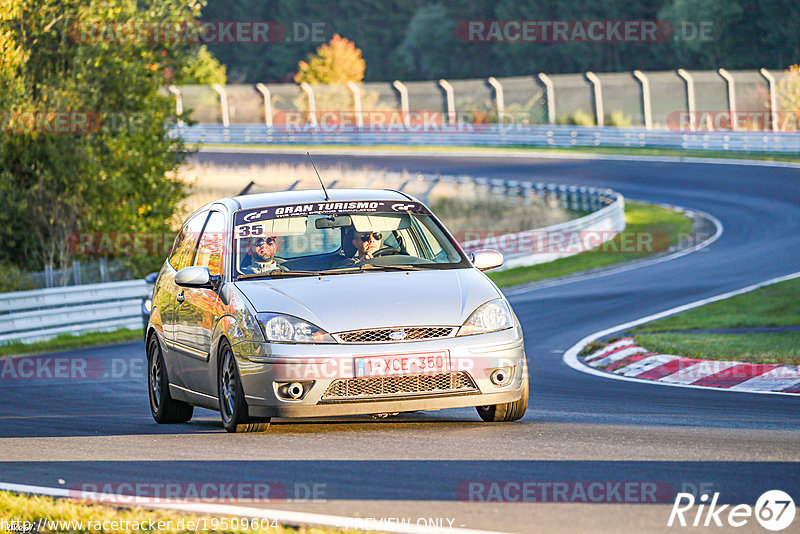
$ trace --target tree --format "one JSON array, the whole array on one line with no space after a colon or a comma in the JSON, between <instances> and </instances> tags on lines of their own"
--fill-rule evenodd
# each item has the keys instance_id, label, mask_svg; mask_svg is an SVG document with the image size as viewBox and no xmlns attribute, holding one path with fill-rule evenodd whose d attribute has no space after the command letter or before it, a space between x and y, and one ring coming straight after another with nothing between
<instances>
[{"instance_id":1,"label":"tree","mask_svg":"<svg viewBox=\"0 0 800 534\"><path fill-rule=\"evenodd\" d=\"M329 43L321 45L314 55L310 57L308 62L300 61L298 67L298 72L293 79L298 83L323 84L345 84L349 82L359 82L363 80L366 64L359 49L350 41L335 34Z\"/></svg>"},{"instance_id":2,"label":"tree","mask_svg":"<svg viewBox=\"0 0 800 534\"><path fill-rule=\"evenodd\" d=\"M145 39L125 41L114 37L112 29L127 21L193 21L202 4L187 5L177 0L115 0L0 0L0 19L4 28L0 33L0 110L4 110L0 139L0 235L5 245L0 252L0 261L38 270L45 264L67 265L73 254L69 239L79 232L169 232L170 222L187 186L173 176L188 154L182 141L169 136L169 126L175 122L174 102L162 88L168 83L224 81L224 71L198 43L161 42ZM111 31L92 39L76 36L76 21L90 29Z\"/></svg>"}]
</instances>

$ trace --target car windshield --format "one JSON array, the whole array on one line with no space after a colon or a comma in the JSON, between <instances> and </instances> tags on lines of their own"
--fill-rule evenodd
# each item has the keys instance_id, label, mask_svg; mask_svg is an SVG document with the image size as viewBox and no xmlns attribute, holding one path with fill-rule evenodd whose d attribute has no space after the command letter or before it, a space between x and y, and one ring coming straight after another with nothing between
<instances>
[{"instance_id":1,"label":"car windshield","mask_svg":"<svg viewBox=\"0 0 800 534\"><path fill-rule=\"evenodd\" d=\"M273 206L239 211L234 215L234 233L233 262L236 278L285 277L372 272L378 271L462 268L470 266L460 248L434 218L423 204L417 202L375 201L327 202Z\"/></svg>"}]
</instances>

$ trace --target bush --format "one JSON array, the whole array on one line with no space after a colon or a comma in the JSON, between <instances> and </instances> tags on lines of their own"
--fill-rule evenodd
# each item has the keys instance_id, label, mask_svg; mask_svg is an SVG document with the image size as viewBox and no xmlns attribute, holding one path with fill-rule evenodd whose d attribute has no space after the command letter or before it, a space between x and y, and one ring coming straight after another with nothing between
<instances>
[{"instance_id":1,"label":"bush","mask_svg":"<svg viewBox=\"0 0 800 534\"><path fill-rule=\"evenodd\" d=\"M628 127L632 126L632 121L631 117L625 114L620 110L616 110L605 116L605 125L609 126L620 127Z\"/></svg>"},{"instance_id":2,"label":"bush","mask_svg":"<svg viewBox=\"0 0 800 534\"><path fill-rule=\"evenodd\" d=\"M561 125L591 126L595 126L595 121L592 115L580 109L570 113L564 114L559 117L556 122Z\"/></svg>"}]
</instances>

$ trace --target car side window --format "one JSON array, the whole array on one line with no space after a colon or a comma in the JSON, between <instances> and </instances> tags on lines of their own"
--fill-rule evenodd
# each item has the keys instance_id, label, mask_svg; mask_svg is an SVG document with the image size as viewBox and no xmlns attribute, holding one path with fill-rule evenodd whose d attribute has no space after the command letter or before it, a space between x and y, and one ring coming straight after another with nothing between
<instances>
[{"instance_id":1,"label":"car side window","mask_svg":"<svg viewBox=\"0 0 800 534\"><path fill-rule=\"evenodd\" d=\"M193 265L207 267L211 275L220 275L222 272L222 265L225 246L225 216L220 212L216 211L212 211L201 237Z\"/></svg>"},{"instance_id":2,"label":"car side window","mask_svg":"<svg viewBox=\"0 0 800 534\"><path fill-rule=\"evenodd\" d=\"M208 216L208 212L204 212L194 216L186 222L176 238L173 248L168 261L173 268L178 270L191 265L194 253L204 224Z\"/></svg>"}]
</instances>

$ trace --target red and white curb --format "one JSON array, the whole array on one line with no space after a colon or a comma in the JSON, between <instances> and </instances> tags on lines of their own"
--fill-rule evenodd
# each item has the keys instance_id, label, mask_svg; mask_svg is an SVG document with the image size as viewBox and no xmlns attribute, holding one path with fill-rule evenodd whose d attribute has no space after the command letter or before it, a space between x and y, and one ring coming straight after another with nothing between
<instances>
[{"instance_id":1,"label":"red and white curb","mask_svg":"<svg viewBox=\"0 0 800 534\"><path fill-rule=\"evenodd\" d=\"M563 362L574 370L604 378L664 386L709 389L724 392L744 392L771 395L794 395L800 392L800 366L759 365L730 362L695 360L672 355L654 354L634 345L627 337L628 351L612 362L616 354L607 353L603 357L604 361L591 366L578 353L590 343L619 332L623 332L637 326L708 304L746 293L766 286L800 277L800 271L735 290L693 302L605 329L586 336L564 352ZM644 354L635 362L631 362L630 375L617 371L629 363L623 359L630 357L634 358L639 354ZM669 363L676 359L695 362L682 369L675 363ZM665 374L659 377L654 373L644 374L660 367ZM744 366L752 366L751 375L745 375ZM726 384L722 379L726 371L730 379ZM721 385L708 384L712 378ZM689 367L698 366L691 372L685 372ZM785 384L778 383L784 380L792 382ZM604 368L614 365L609 371ZM779 390L771 389L776 387L784 388ZM662 367L665 363L672 366ZM741 372L743 380L739 380Z\"/></svg>"},{"instance_id":2,"label":"red and white curb","mask_svg":"<svg viewBox=\"0 0 800 534\"><path fill-rule=\"evenodd\" d=\"M626 337L612 343L584 357L582 361L591 367L623 376L668 383L720 388L742 391L778 392L800 394L800 366L769 364L755 364L732 361L703 360L672 355L649 352L644 348L636 345L633 338Z\"/></svg>"}]
</instances>

